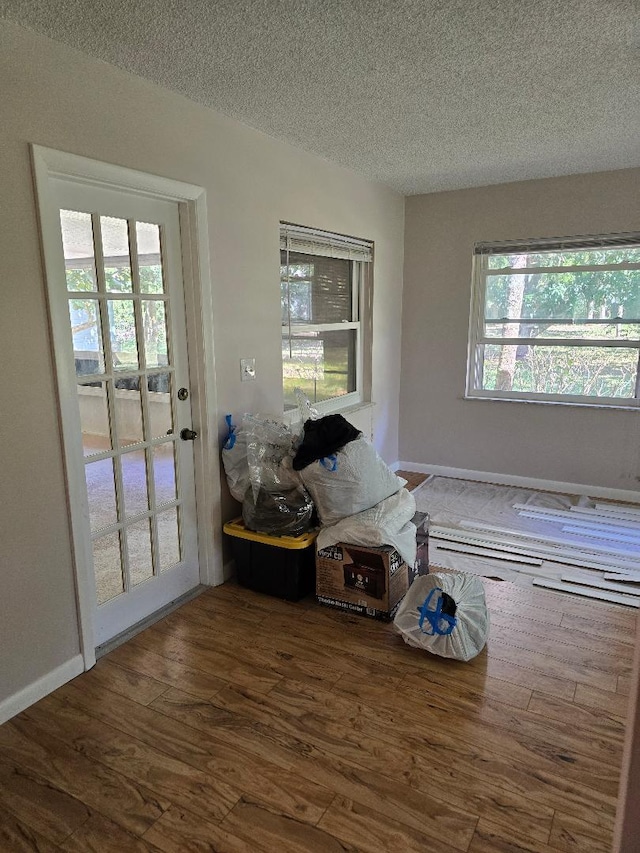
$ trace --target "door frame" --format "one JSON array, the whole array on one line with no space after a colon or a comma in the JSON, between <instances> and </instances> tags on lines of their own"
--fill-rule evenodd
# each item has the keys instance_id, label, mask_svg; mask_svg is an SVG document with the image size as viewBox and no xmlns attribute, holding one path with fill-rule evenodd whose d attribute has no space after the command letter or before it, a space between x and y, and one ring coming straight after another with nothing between
<instances>
[{"instance_id":1,"label":"door frame","mask_svg":"<svg viewBox=\"0 0 640 853\"><path fill-rule=\"evenodd\" d=\"M193 424L200 436L194 444L194 464L200 581L204 586L223 583L222 544L222 524L220 506L220 463L218 450L217 413L213 327L213 303L210 263L206 191L202 187L32 144L30 148L40 228L52 350L57 388L58 406L67 495L67 507L73 559L80 649L86 670L95 664L93 609L95 597L95 580L88 568L91 564L91 554L87 552L86 519L79 520L71 511L71 506L82 506L83 498L79 485L84 475L80 467L82 458L81 439L76 430L75 387L71 387L67 366L73 355L65 307L54 295L62 287L66 292L66 284L61 280L59 215L51 187L51 178L66 178L82 184L127 192L177 203L179 212L186 318L186 329Z\"/></svg>"}]
</instances>

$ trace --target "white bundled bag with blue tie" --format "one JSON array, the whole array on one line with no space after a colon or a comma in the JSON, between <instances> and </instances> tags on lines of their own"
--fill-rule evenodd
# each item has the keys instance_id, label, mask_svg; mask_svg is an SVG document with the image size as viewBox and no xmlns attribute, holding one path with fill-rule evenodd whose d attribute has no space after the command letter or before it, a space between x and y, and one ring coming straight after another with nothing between
<instances>
[{"instance_id":1,"label":"white bundled bag with blue tie","mask_svg":"<svg viewBox=\"0 0 640 853\"><path fill-rule=\"evenodd\" d=\"M343 519L370 509L397 492L406 484L406 480L399 478L380 457L373 446L362 436L349 442L335 453L319 459L304 467L300 472L303 484L310 494L316 506L321 523L325 526L333 525Z\"/></svg>"},{"instance_id":2,"label":"white bundled bag with blue tie","mask_svg":"<svg viewBox=\"0 0 640 853\"><path fill-rule=\"evenodd\" d=\"M475 575L456 572L434 573L416 577L400 605L393 622L395 629L408 645L426 650L440 656L465 661L471 660L483 649L487 641L490 623L482 581Z\"/></svg>"}]
</instances>

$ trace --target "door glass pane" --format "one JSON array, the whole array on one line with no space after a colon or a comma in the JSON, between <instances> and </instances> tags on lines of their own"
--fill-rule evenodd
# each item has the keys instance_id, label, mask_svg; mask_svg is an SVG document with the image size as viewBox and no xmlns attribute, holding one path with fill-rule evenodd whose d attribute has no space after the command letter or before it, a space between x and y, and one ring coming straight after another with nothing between
<instances>
[{"instance_id":1,"label":"door glass pane","mask_svg":"<svg viewBox=\"0 0 640 853\"><path fill-rule=\"evenodd\" d=\"M107 304L108 308L109 327L113 361L113 366L115 370L137 369L139 365L134 307L133 301L128 299L122 300L108 300Z\"/></svg>"},{"instance_id":2,"label":"door glass pane","mask_svg":"<svg viewBox=\"0 0 640 853\"><path fill-rule=\"evenodd\" d=\"M115 597L124 591L121 557L120 538L119 531L98 538L93 541L93 554L97 599L99 605Z\"/></svg>"},{"instance_id":3,"label":"door glass pane","mask_svg":"<svg viewBox=\"0 0 640 853\"><path fill-rule=\"evenodd\" d=\"M153 570L150 531L150 524L148 518L126 527L129 565L129 573L132 587L137 585L153 576Z\"/></svg>"},{"instance_id":4,"label":"door glass pane","mask_svg":"<svg viewBox=\"0 0 640 853\"><path fill-rule=\"evenodd\" d=\"M180 562L181 556L181 552L179 536L178 515L178 507L162 512L157 517L158 541L160 568L161 572L170 568Z\"/></svg>"},{"instance_id":5,"label":"door glass pane","mask_svg":"<svg viewBox=\"0 0 640 853\"><path fill-rule=\"evenodd\" d=\"M115 406L118 440L120 446L127 446L143 440L142 412L140 386L140 377L134 377L123 377L116 380L115 385Z\"/></svg>"},{"instance_id":6,"label":"door glass pane","mask_svg":"<svg viewBox=\"0 0 640 853\"><path fill-rule=\"evenodd\" d=\"M104 373L104 353L100 323L99 304L96 299L69 299L69 311L73 343L76 375L100 374Z\"/></svg>"},{"instance_id":7,"label":"door glass pane","mask_svg":"<svg viewBox=\"0 0 640 853\"><path fill-rule=\"evenodd\" d=\"M87 463L85 467L85 473L88 496L91 530L94 531L115 523L117 519L116 498L114 479L113 459L109 458L100 461Z\"/></svg>"},{"instance_id":8,"label":"door glass pane","mask_svg":"<svg viewBox=\"0 0 640 853\"><path fill-rule=\"evenodd\" d=\"M148 389L150 432L146 440L162 437L173 431L173 420L171 402L171 392L172 374L167 373L151 374L147 377Z\"/></svg>"},{"instance_id":9,"label":"door glass pane","mask_svg":"<svg viewBox=\"0 0 640 853\"><path fill-rule=\"evenodd\" d=\"M125 453L120 456L124 496L124 508L126 516L129 517L148 510L148 495L146 473L146 458L144 449Z\"/></svg>"},{"instance_id":10,"label":"door glass pane","mask_svg":"<svg viewBox=\"0 0 640 853\"><path fill-rule=\"evenodd\" d=\"M84 455L87 456L111 449L111 442L106 388L107 383L103 382L85 384L79 383L77 387Z\"/></svg>"},{"instance_id":11,"label":"door glass pane","mask_svg":"<svg viewBox=\"0 0 640 853\"><path fill-rule=\"evenodd\" d=\"M62 238L64 254L67 287L67 291L97 291L96 279L92 221L91 214L61 209L60 214Z\"/></svg>"},{"instance_id":12,"label":"door glass pane","mask_svg":"<svg viewBox=\"0 0 640 853\"><path fill-rule=\"evenodd\" d=\"M104 262L105 284L107 292L132 292L132 281L127 220L102 215L100 219Z\"/></svg>"},{"instance_id":13,"label":"door glass pane","mask_svg":"<svg viewBox=\"0 0 640 853\"><path fill-rule=\"evenodd\" d=\"M165 444L157 446L153 448L153 464L155 491L155 496L156 506L172 501L176 499L176 490L175 459L174 455L175 445L173 440Z\"/></svg>"},{"instance_id":14,"label":"door glass pane","mask_svg":"<svg viewBox=\"0 0 640 853\"><path fill-rule=\"evenodd\" d=\"M140 288L141 293L162 293L164 289L160 245L160 231L159 226L155 224L138 222L136 226Z\"/></svg>"},{"instance_id":15,"label":"door glass pane","mask_svg":"<svg viewBox=\"0 0 640 853\"><path fill-rule=\"evenodd\" d=\"M159 300L142 299L142 310L144 329L144 340L146 364L148 368L161 367L168 365L166 317L164 302Z\"/></svg>"}]
</instances>

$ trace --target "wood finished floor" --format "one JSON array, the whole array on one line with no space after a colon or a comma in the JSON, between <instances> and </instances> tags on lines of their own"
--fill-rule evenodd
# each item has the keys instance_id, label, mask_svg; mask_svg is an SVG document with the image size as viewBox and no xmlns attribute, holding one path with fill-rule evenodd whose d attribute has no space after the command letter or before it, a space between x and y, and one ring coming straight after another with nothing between
<instances>
[{"instance_id":1,"label":"wood finished floor","mask_svg":"<svg viewBox=\"0 0 640 853\"><path fill-rule=\"evenodd\" d=\"M409 851L490 853L610 850L620 766L636 614L623 608L485 581L493 622L488 650L469 664L450 662L407 647L386 625L317 606L311 599L293 605L229 585L210 590L100 660L92 671L85 673L0 728L0 851L169 851L266 852Z\"/></svg>"},{"instance_id":2,"label":"wood finished floor","mask_svg":"<svg viewBox=\"0 0 640 853\"><path fill-rule=\"evenodd\" d=\"M421 473L399 470L395 473L400 477L404 478L407 482L406 488L410 491L414 491L416 489L427 479L428 475Z\"/></svg>"}]
</instances>

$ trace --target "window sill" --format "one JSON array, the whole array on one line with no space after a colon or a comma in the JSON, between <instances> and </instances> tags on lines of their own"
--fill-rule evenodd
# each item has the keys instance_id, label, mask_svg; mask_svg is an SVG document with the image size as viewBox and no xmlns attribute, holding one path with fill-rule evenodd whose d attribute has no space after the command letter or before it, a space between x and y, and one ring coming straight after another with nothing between
<instances>
[{"instance_id":1,"label":"window sill","mask_svg":"<svg viewBox=\"0 0 640 853\"><path fill-rule=\"evenodd\" d=\"M465 394L462 399L466 401L477 401L511 403L517 403L531 405L539 405L572 407L592 409L636 412L640 411L640 400L636 403L631 402L619 403L590 402L574 400L559 400L490 396Z\"/></svg>"},{"instance_id":2,"label":"window sill","mask_svg":"<svg viewBox=\"0 0 640 853\"><path fill-rule=\"evenodd\" d=\"M331 403L317 408L320 416L337 413L341 414L354 425L357 429L361 430L369 441L373 441L373 411L376 404L372 402L350 402L340 405L338 401L328 401ZM299 413L297 409L291 409L283 413L283 421L290 426L299 422Z\"/></svg>"}]
</instances>

